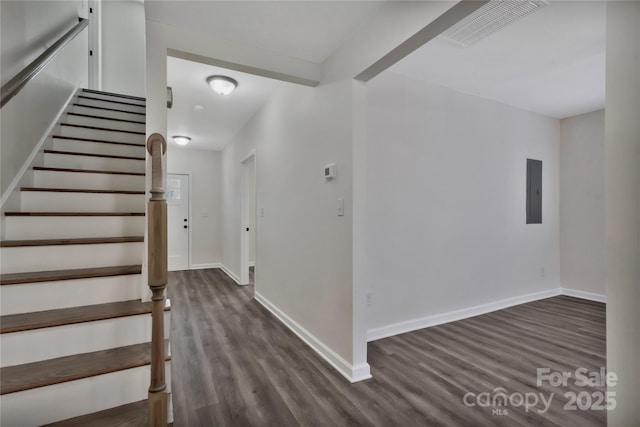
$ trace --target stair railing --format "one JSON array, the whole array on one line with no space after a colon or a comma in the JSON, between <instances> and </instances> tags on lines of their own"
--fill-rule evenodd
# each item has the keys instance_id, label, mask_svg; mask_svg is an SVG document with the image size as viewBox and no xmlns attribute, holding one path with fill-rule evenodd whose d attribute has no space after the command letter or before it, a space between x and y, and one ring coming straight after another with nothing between
<instances>
[{"instance_id":1,"label":"stair railing","mask_svg":"<svg viewBox=\"0 0 640 427\"><path fill-rule=\"evenodd\" d=\"M167 205L164 195L164 173L162 165L162 158L166 150L166 139L161 135L155 132L147 139L147 147L152 159L152 180L151 197L148 203L148 275L149 287L152 293L152 334L151 357L151 377L148 395L148 425L155 427L167 427L168 407L168 395L166 390L164 320L165 290L167 286Z\"/></svg>"},{"instance_id":2,"label":"stair railing","mask_svg":"<svg viewBox=\"0 0 640 427\"><path fill-rule=\"evenodd\" d=\"M79 22L70 30L47 49L39 56L10 80L3 85L0 90L0 109L15 96L19 93L21 89L51 62L62 50L66 45L88 26L89 22L87 19L79 18Z\"/></svg>"}]
</instances>

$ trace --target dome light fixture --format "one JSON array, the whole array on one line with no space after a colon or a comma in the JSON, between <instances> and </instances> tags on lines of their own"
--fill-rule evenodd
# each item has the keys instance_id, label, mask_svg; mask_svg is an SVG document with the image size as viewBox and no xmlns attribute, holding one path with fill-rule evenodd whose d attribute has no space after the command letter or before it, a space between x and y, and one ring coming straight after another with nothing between
<instances>
[{"instance_id":1,"label":"dome light fixture","mask_svg":"<svg viewBox=\"0 0 640 427\"><path fill-rule=\"evenodd\" d=\"M175 142L179 145L183 146L188 144L191 140L191 137L176 135L172 137L174 141Z\"/></svg>"},{"instance_id":2,"label":"dome light fixture","mask_svg":"<svg viewBox=\"0 0 640 427\"><path fill-rule=\"evenodd\" d=\"M236 80L226 76L219 75L215 75L207 78L206 80L209 85L213 91L221 95L227 95L234 91L238 84Z\"/></svg>"}]
</instances>

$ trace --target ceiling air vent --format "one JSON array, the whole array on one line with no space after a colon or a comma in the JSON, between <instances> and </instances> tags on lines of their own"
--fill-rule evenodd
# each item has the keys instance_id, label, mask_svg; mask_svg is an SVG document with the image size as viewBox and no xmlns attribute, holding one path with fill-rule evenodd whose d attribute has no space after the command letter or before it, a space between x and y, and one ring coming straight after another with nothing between
<instances>
[{"instance_id":1,"label":"ceiling air vent","mask_svg":"<svg viewBox=\"0 0 640 427\"><path fill-rule=\"evenodd\" d=\"M543 0L492 0L448 29L441 34L444 38L466 47L470 46L489 35L543 7L548 5L547 1Z\"/></svg>"}]
</instances>

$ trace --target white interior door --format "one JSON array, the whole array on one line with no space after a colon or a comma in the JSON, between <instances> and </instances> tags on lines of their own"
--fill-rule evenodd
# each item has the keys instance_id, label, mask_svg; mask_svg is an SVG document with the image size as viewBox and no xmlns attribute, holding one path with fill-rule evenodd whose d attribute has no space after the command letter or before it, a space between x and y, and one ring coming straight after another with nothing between
<instances>
[{"instance_id":1,"label":"white interior door","mask_svg":"<svg viewBox=\"0 0 640 427\"><path fill-rule=\"evenodd\" d=\"M181 270L190 269L189 254L190 224L189 207L189 176L184 174L167 174L166 194L168 206L168 270L172 271Z\"/></svg>"}]
</instances>

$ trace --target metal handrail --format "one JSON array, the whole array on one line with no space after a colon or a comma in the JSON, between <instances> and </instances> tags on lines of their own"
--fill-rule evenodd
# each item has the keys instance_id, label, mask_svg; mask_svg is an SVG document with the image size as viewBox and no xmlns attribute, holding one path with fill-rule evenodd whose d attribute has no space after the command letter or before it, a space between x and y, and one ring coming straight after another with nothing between
<instances>
[{"instance_id":1,"label":"metal handrail","mask_svg":"<svg viewBox=\"0 0 640 427\"><path fill-rule=\"evenodd\" d=\"M31 80L50 62L60 53L62 49L84 29L88 26L89 22L87 19L79 18L79 23L58 40L14 77L2 86L0 96L0 109L15 96L19 93L22 88Z\"/></svg>"}]
</instances>

